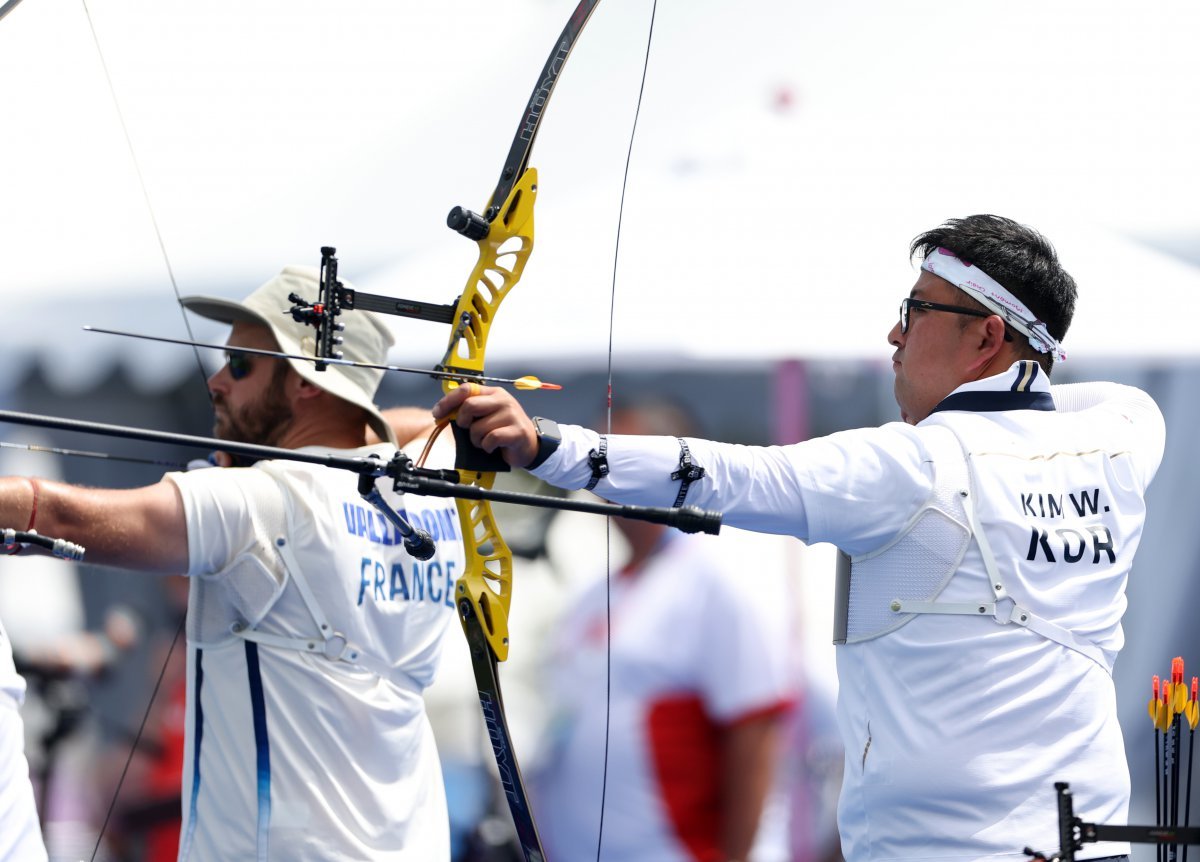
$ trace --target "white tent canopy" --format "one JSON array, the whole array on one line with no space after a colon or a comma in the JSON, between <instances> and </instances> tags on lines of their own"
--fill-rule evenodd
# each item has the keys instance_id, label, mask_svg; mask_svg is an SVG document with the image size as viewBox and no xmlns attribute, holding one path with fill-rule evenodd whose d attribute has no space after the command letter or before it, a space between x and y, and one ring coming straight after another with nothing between
<instances>
[{"instance_id":1,"label":"white tent canopy","mask_svg":"<svg viewBox=\"0 0 1200 862\"><path fill-rule=\"evenodd\" d=\"M887 356L885 334L914 276L904 254L910 237L950 216L985 211L1011 215L1046 231L1081 284L1080 314L1066 345L1071 355L1195 355L1189 324L1200 311L1197 271L1150 251L1127 237L1200 235L1199 113L1200 79L1189 36L1200 30L1200 8L1185 2L1022 0L802 3L786 0L741 4L660 2L621 231L614 351L693 357ZM441 224L449 205L483 206L534 78L572 3L568 0L469 1L454 6L367 0L353 4L261 0L207 4L92 0L89 7L180 291L242 294L289 263L317 263L320 245L338 245L343 276L365 290L447 303L461 290L474 250ZM157 375L192 358L174 348L98 347L103 339L73 335L84 322L182 334L165 268L86 19L78 4L52 1L22 4L0 24L0 107L10 130L0 142L0 235L5 239L0 291L22 318L47 322L11 333L5 349L71 352L82 376L97 365L91 352L138 352ZM494 332L492 359L540 355L591 357L606 353L617 208L649 21L650 3L602 2L568 65L533 152L541 177L537 251ZM439 353L446 333L399 321L397 361L425 361Z\"/></svg>"},{"instance_id":2,"label":"white tent canopy","mask_svg":"<svg viewBox=\"0 0 1200 862\"><path fill-rule=\"evenodd\" d=\"M911 237L941 222L944 214L977 211L953 189L928 195L906 213L879 211L860 215L833 202L816 210L802 206L772 208L769 213L744 211L746 197L770 179L748 170L647 180L629 193L615 286L612 277L614 221L590 233L567 230L581 199L546 203L539 215L536 245L523 279L506 299L493 330L490 356L572 358L578 362L602 358L608 349L610 303L615 302L613 353L703 359L886 358L892 353L885 339L917 274L906 253ZM1099 359L1116 356L1159 359L1200 354L1193 320L1200 309L1200 270L1101 227L1049 213L1008 211L1049 235L1081 288L1076 321L1065 343L1070 358ZM474 245L452 235L428 250L357 281L356 287L370 292L433 300L427 286L446 281L446 272L465 276L474 260ZM444 349L444 329L405 323L395 325L402 358L414 362ZM704 211L704 201L713 199L722 217L691 219L676 214ZM606 192L584 197L585 211L600 212Z\"/></svg>"}]
</instances>

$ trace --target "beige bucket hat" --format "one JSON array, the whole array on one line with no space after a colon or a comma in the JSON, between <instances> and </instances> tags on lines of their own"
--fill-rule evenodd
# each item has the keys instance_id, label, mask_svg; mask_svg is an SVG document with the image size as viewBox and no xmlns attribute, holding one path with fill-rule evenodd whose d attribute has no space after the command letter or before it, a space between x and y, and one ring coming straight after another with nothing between
<instances>
[{"instance_id":1,"label":"beige bucket hat","mask_svg":"<svg viewBox=\"0 0 1200 862\"><path fill-rule=\"evenodd\" d=\"M241 302L208 296L189 296L181 300L184 307L203 317L224 323L247 322L267 327L278 341L280 352L314 356L317 332L312 326L295 321L288 310L295 304L288 298L292 292L311 302L316 300L319 288L319 271L313 267L289 266ZM368 423L381 439L397 445L391 428L374 402L374 397L383 374L383 370L341 365L328 365L325 371L316 371L315 363L289 358L288 363L304 379L339 398L365 410L368 416ZM344 341L339 347L345 360L385 365L388 351L395 341L376 313L357 310L343 313L337 320L346 328L338 334ZM353 286L343 280L342 284L351 290Z\"/></svg>"}]
</instances>

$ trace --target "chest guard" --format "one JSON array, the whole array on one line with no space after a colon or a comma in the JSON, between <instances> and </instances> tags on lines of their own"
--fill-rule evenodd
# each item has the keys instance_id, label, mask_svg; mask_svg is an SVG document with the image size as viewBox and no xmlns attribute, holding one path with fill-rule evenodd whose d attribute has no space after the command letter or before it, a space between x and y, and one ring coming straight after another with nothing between
<instances>
[{"instance_id":1,"label":"chest guard","mask_svg":"<svg viewBox=\"0 0 1200 862\"><path fill-rule=\"evenodd\" d=\"M899 613L895 606L897 602L931 602L943 591L958 568L969 546L972 532L963 501L970 484L967 466L956 438L949 432L932 436L928 446L934 472L933 492L922 508L915 513L898 537L879 549L853 558L839 551L835 597L834 642L838 644L857 643L882 636L901 627L913 618L915 612Z\"/></svg>"},{"instance_id":2,"label":"chest guard","mask_svg":"<svg viewBox=\"0 0 1200 862\"><path fill-rule=\"evenodd\" d=\"M930 426L927 445L934 472L933 490L928 500L896 538L878 550L852 557L839 550L836 576L834 644L853 644L877 638L899 629L919 614L965 615L987 617L999 625L1017 624L1090 658L1111 674L1111 666L1100 648L1015 602L1008 592L988 540L980 524L975 501L974 465L971 453L952 430L941 426ZM991 588L978 602L936 602L958 569L973 539L977 543Z\"/></svg>"},{"instance_id":3,"label":"chest guard","mask_svg":"<svg viewBox=\"0 0 1200 862\"><path fill-rule=\"evenodd\" d=\"M277 479L266 466L248 474L243 489L253 503L251 508L256 542L252 548L236 557L219 573L191 578L188 624L189 638L200 647L215 646L236 637L272 648L300 652L364 669L409 690L416 684L388 662L361 649L330 624L290 546L289 537L295 534L290 513ZM263 631L259 626L280 598L290 579L311 619L311 634L306 637Z\"/></svg>"}]
</instances>

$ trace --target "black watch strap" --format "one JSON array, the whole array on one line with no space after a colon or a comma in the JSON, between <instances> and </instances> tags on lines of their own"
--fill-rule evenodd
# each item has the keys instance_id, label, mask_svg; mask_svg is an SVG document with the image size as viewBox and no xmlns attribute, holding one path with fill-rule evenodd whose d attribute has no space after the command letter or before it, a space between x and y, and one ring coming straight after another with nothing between
<instances>
[{"instance_id":1,"label":"black watch strap","mask_svg":"<svg viewBox=\"0 0 1200 862\"><path fill-rule=\"evenodd\" d=\"M540 466L553 455L561 443L561 432L555 421L541 417L533 417L532 420L534 424L537 436L538 446L534 459L525 468L531 470Z\"/></svg>"}]
</instances>

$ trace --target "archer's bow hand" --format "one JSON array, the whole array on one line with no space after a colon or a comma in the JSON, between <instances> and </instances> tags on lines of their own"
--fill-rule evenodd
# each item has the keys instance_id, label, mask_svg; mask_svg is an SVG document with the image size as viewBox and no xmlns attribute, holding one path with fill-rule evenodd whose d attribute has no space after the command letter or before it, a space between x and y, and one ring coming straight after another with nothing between
<instances>
[{"instance_id":1,"label":"archer's bow hand","mask_svg":"<svg viewBox=\"0 0 1200 862\"><path fill-rule=\"evenodd\" d=\"M534 460L538 445L536 430L532 421L511 393L506 390L472 383L454 389L435 404L432 411L435 419L440 422L447 419L468 430L471 443L489 454L499 451L506 463L513 467L524 468Z\"/></svg>"}]
</instances>

